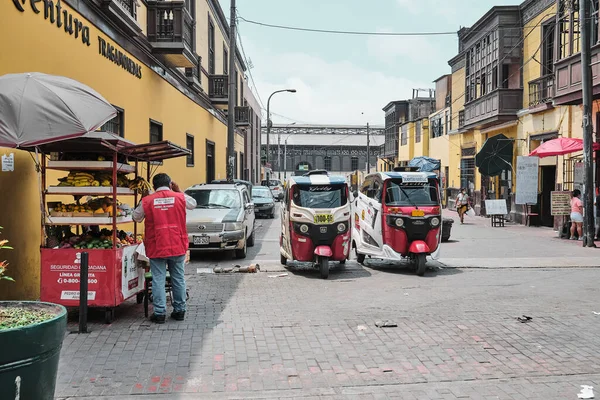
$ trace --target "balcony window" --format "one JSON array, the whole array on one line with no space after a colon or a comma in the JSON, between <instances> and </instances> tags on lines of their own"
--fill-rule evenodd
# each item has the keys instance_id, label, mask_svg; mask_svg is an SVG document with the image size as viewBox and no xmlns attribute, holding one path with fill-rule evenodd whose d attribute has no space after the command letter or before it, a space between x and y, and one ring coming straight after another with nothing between
<instances>
[{"instance_id":1,"label":"balcony window","mask_svg":"<svg viewBox=\"0 0 600 400\"><path fill-rule=\"evenodd\" d=\"M465 114L464 110L460 111L459 110L458 116L459 128L463 128L465 124Z\"/></svg>"},{"instance_id":2,"label":"balcony window","mask_svg":"<svg viewBox=\"0 0 600 400\"><path fill-rule=\"evenodd\" d=\"M228 52L226 48L225 49L225 44L223 44L223 74L226 75L228 74L228 61L229 63Z\"/></svg>"},{"instance_id":3,"label":"balcony window","mask_svg":"<svg viewBox=\"0 0 600 400\"><path fill-rule=\"evenodd\" d=\"M466 59L465 96L466 104L484 96L497 88L498 76L498 64L499 50L498 46L499 31L496 29L488 34L477 43L467 50Z\"/></svg>"},{"instance_id":4,"label":"balcony window","mask_svg":"<svg viewBox=\"0 0 600 400\"><path fill-rule=\"evenodd\" d=\"M215 74L215 27L209 15L208 20L208 72L211 76Z\"/></svg>"},{"instance_id":5,"label":"balcony window","mask_svg":"<svg viewBox=\"0 0 600 400\"><path fill-rule=\"evenodd\" d=\"M558 46L558 59L563 59L580 52L580 38L579 15L579 0L560 0L558 15L558 21L559 33L558 37L559 41Z\"/></svg>"},{"instance_id":6,"label":"balcony window","mask_svg":"<svg viewBox=\"0 0 600 400\"><path fill-rule=\"evenodd\" d=\"M543 76L555 73L554 72L555 46L555 30L556 25L554 20L542 26L542 61L541 66L542 70L541 75Z\"/></svg>"}]
</instances>

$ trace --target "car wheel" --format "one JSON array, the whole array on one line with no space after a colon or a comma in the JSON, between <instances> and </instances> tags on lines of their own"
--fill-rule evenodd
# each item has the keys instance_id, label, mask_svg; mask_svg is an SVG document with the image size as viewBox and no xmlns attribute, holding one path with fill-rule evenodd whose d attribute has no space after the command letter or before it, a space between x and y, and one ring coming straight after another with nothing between
<instances>
[{"instance_id":1,"label":"car wheel","mask_svg":"<svg viewBox=\"0 0 600 400\"><path fill-rule=\"evenodd\" d=\"M253 231L251 235L247 240L247 246L249 247L253 247L255 244L255 232Z\"/></svg>"},{"instance_id":2,"label":"car wheel","mask_svg":"<svg viewBox=\"0 0 600 400\"><path fill-rule=\"evenodd\" d=\"M239 249L235 250L235 254L237 259L245 259L247 255L247 245L248 240L246 239L244 239L244 244L242 249Z\"/></svg>"}]
</instances>

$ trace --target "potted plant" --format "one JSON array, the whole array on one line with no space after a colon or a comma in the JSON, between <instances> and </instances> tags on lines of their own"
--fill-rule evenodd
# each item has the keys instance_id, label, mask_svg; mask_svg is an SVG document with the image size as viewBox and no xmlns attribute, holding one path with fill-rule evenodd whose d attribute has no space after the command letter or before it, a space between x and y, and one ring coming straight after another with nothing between
<instances>
[{"instance_id":1,"label":"potted plant","mask_svg":"<svg viewBox=\"0 0 600 400\"><path fill-rule=\"evenodd\" d=\"M19 399L53 399L54 395L60 352L66 328L66 310L63 306L48 303L29 301L0 301L0 342L2 346L0 353L0 391L2 398ZM8 263L3 260L0 264L0 289L4 285L15 281L6 274ZM8 240L0 240L0 250L12 249L7 244Z\"/></svg>"}]
</instances>

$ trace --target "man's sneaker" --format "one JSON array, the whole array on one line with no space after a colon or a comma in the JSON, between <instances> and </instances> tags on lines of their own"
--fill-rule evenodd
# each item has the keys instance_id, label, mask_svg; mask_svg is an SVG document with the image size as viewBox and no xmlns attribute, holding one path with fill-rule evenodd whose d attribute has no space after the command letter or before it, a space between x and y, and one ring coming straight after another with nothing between
<instances>
[{"instance_id":1,"label":"man's sneaker","mask_svg":"<svg viewBox=\"0 0 600 400\"><path fill-rule=\"evenodd\" d=\"M177 311L179 312L173 311L170 317L177 321L184 321L185 317L185 311Z\"/></svg>"},{"instance_id":2,"label":"man's sneaker","mask_svg":"<svg viewBox=\"0 0 600 400\"><path fill-rule=\"evenodd\" d=\"M150 321L159 324L164 324L166 321L166 316L164 315L151 314Z\"/></svg>"}]
</instances>

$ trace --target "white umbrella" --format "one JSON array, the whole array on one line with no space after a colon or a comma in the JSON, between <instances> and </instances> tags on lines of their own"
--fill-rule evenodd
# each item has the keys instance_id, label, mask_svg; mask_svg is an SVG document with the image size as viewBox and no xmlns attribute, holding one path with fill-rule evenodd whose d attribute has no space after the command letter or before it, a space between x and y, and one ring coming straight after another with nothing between
<instances>
[{"instance_id":1,"label":"white umbrella","mask_svg":"<svg viewBox=\"0 0 600 400\"><path fill-rule=\"evenodd\" d=\"M0 76L0 146L16 148L31 148L46 143L63 140L80 136L89 132L94 131L116 115L116 109L98 93L89 87L79 82L69 78L39 73L21 73Z\"/></svg>"}]
</instances>

